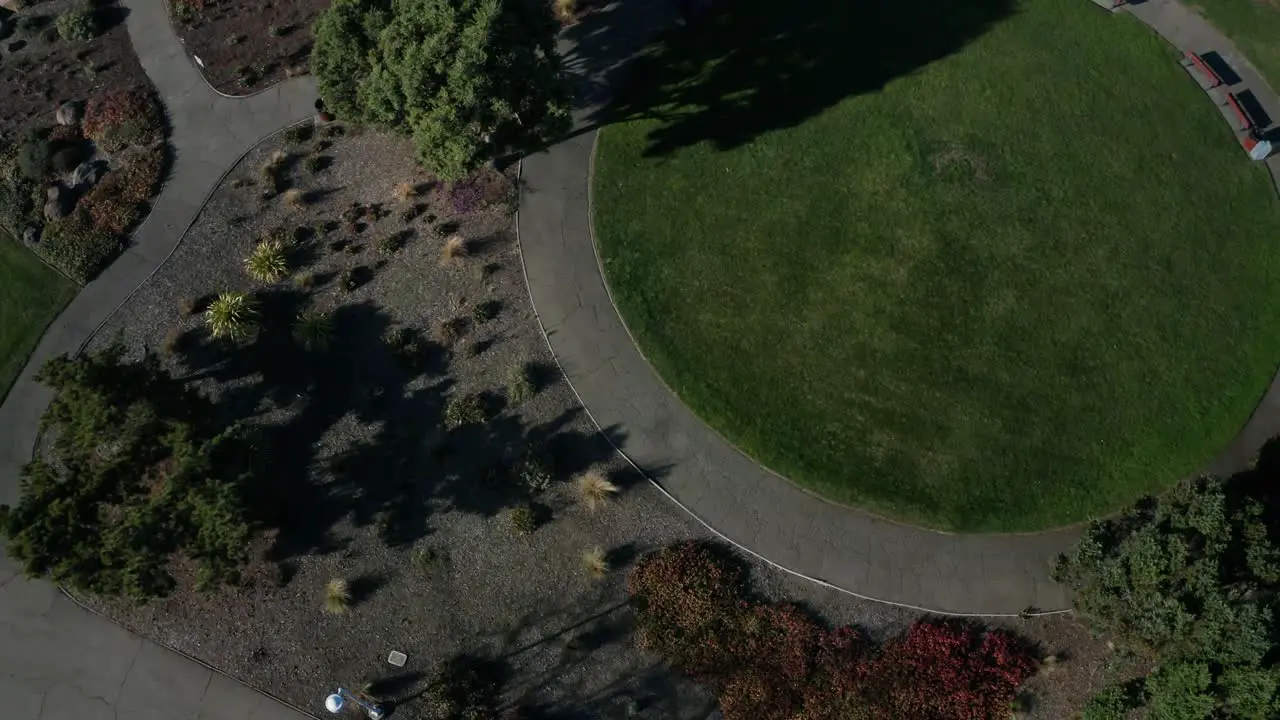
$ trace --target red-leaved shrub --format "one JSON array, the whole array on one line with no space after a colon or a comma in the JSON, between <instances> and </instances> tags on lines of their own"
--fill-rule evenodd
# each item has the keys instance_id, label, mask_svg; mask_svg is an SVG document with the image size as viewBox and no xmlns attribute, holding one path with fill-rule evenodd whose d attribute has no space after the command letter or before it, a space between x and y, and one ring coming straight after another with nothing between
<instances>
[{"instance_id":1,"label":"red-leaved shrub","mask_svg":"<svg viewBox=\"0 0 1280 720\"><path fill-rule=\"evenodd\" d=\"M113 88L109 89L90 99L86 107L83 128L84 135L110 153L131 145L146 145L161 138L161 118L159 108L150 94L142 90Z\"/></svg>"},{"instance_id":2,"label":"red-leaved shrub","mask_svg":"<svg viewBox=\"0 0 1280 720\"><path fill-rule=\"evenodd\" d=\"M116 235L124 234L141 216L143 209L142 205L152 194L161 176L164 155L159 148L149 148L143 151L131 154L128 164L121 168L110 172L80 201L79 206L87 211L94 227L102 231Z\"/></svg>"},{"instance_id":3,"label":"red-leaved shrub","mask_svg":"<svg viewBox=\"0 0 1280 720\"><path fill-rule=\"evenodd\" d=\"M718 693L725 720L831 720L836 719L893 720L1006 720L1017 687L1036 670L1036 660L1026 647L1006 632L985 630L972 624L919 622L877 650L850 627L826 630L794 605L753 603L745 599L742 574L705 544L686 541L641 558L627 584L637 610L637 631L643 646L662 654L675 666Z\"/></svg>"}]
</instances>

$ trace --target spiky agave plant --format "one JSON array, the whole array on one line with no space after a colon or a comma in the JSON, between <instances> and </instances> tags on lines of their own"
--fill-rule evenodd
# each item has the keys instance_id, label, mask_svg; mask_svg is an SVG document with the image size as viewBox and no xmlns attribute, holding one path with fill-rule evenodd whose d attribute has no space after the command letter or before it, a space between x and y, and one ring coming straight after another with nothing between
<instances>
[{"instance_id":1,"label":"spiky agave plant","mask_svg":"<svg viewBox=\"0 0 1280 720\"><path fill-rule=\"evenodd\" d=\"M221 293L211 302L205 312L205 320L214 338L226 337L235 340L239 340L250 334L256 327L257 314L253 298L247 293L232 291Z\"/></svg>"},{"instance_id":2,"label":"spiky agave plant","mask_svg":"<svg viewBox=\"0 0 1280 720\"><path fill-rule=\"evenodd\" d=\"M277 240L264 240L256 245L252 253L245 261L245 267L248 274L255 279L264 282L276 282L285 276L288 272L288 260L286 248L283 243Z\"/></svg>"},{"instance_id":3,"label":"spiky agave plant","mask_svg":"<svg viewBox=\"0 0 1280 720\"><path fill-rule=\"evenodd\" d=\"M293 333L295 340L307 350L321 350L328 346L331 338L332 328L332 323L328 314L320 312L305 312L298 315L294 326Z\"/></svg>"}]
</instances>

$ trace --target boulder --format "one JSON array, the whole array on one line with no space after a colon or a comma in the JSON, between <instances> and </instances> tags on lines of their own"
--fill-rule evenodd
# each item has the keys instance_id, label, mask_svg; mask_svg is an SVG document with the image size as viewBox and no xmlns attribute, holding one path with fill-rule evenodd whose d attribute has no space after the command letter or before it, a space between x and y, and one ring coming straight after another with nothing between
<instances>
[{"instance_id":1,"label":"boulder","mask_svg":"<svg viewBox=\"0 0 1280 720\"><path fill-rule=\"evenodd\" d=\"M81 105L76 102L65 102L58 106L55 115L56 122L60 125L65 126L71 126L78 125L82 118L83 113Z\"/></svg>"},{"instance_id":2,"label":"boulder","mask_svg":"<svg viewBox=\"0 0 1280 720\"><path fill-rule=\"evenodd\" d=\"M57 220L66 216L68 211L67 204L67 194L60 185L54 185L48 188L46 195L47 200L43 208L43 214L46 220L51 221Z\"/></svg>"},{"instance_id":3,"label":"boulder","mask_svg":"<svg viewBox=\"0 0 1280 720\"><path fill-rule=\"evenodd\" d=\"M39 229L34 226L27 226L22 233L22 242L29 248L33 248L39 243L40 233Z\"/></svg>"},{"instance_id":4,"label":"boulder","mask_svg":"<svg viewBox=\"0 0 1280 720\"><path fill-rule=\"evenodd\" d=\"M87 192L90 188L98 182L105 173L106 169L104 162L91 160L79 164L72 173L71 182L72 186L76 188L79 193Z\"/></svg>"}]
</instances>

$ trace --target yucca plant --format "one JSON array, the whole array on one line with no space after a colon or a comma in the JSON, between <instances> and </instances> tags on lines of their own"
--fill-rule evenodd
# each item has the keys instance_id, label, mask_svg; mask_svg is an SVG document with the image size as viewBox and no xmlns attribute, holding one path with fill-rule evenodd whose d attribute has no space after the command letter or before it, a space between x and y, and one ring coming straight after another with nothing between
<instances>
[{"instance_id":1,"label":"yucca plant","mask_svg":"<svg viewBox=\"0 0 1280 720\"><path fill-rule=\"evenodd\" d=\"M584 553L582 559L584 568L591 577L598 580L603 579L607 574L609 570L609 565L606 554L603 549L596 547Z\"/></svg>"},{"instance_id":2,"label":"yucca plant","mask_svg":"<svg viewBox=\"0 0 1280 720\"><path fill-rule=\"evenodd\" d=\"M283 243L275 239L263 241L257 244L251 254L245 261L246 272L254 279L264 282L276 282L285 276L288 272L288 261L286 249Z\"/></svg>"},{"instance_id":3,"label":"yucca plant","mask_svg":"<svg viewBox=\"0 0 1280 720\"><path fill-rule=\"evenodd\" d=\"M324 603L326 611L332 614L342 614L348 610L351 602L351 594L349 585L344 579L332 579L326 585Z\"/></svg>"},{"instance_id":4,"label":"yucca plant","mask_svg":"<svg viewBox=\"0 0 1280 720\"><path fill-rule=\"evenodd\" d=\"M582 500L589 510L594 511L607 504L618 491L618 487L607 479L603 474L595 470L591 470L580 476L578 480L578 489Z\"/></svg>"},{"instance_id":5,"label":"yucca plant","mask_svg":"<svg viewBox=\"0 0 1280 720\"><path fill-rule=\"evenodd\" d=\"M332 322L328 314L320 312L304 312L299 314L295 322L293 333L295 340L307 350L321 350L328 347L332 332Z\"/></svg>"},{"instance_id":6,"label":"yucca plant","mask_svg":"<svg viewBox=\"0 0 1280 720\"><path fill-rule=\"evenodd\" d=\"M257 314L253 298L247 293L231 291L222 293L213 300L205 311L205 320L213 337L218 338L226 337L237 341L250 334L256 327Z\"/></svg>"}]
</instances>

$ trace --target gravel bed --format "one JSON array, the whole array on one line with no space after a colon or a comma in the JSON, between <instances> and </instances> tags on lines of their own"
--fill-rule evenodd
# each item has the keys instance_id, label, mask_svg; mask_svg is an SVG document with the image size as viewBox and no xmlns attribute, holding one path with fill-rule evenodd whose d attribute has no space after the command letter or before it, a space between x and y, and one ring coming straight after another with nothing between
<instances>
[{"instance_id":1,"label":"gravel bed","mask_svg":"<svg viewBox=\"0 0 1280 720\"><path fill-rule=\"evenodd\" d=\"M282 136L266 140L235 167L168 262L96 333L92 349L120 339L135 356L149 347L224 403L269 430L277 475L265 492L275 505L274 522L242 586L197 594L182 567L177 592L140 608L118 600L84 598L88 604L146 636L180 650L314 713L333 686L377 681L384 692L401 700L397 718L430 717L415 695L435 662L462 650L505 659L512 668L504 699L541 707L555 717L612 717L632 699L652 718L704 718L715 708L712 698L630 643L624 585L626 567L638 554L674 541L709 534L626 466L590 422L554 366L527 299L512 218L503 202L460 213L439 189L401 203L391 196L399 182L428 184L403 140L380 134L349 132L318 152L315 139L291 144ZM358 233L341 228L305 242L296 254L318 283L304 292L289 279L269 288L248 279L241 264L255 240L274 228L310 227L339 218L352 203L384 203L391 213ZM876 637L901 629L919 614L853 598L754 563L750 578L762 596L804 603L832 623L855 623ZM264 328L257 343L235 347L208 339L186 301L229 288L263 293ZM508 509L521 500L508 481L488 473L498 459L519 457L528 448L543 449L551 456L557 481L535 501L546 521L528 536L516 536L508 524ZM503 408L484 431L473 427L446 434L440 427L444 398L469 391L500 398L512 368L527 362L536 368L537 394L519 406ZM332 313L335 342L319 370L307 358L281 357L272 320L306 306ZM449 348L429 342L426 373L397 373L380 339L390 327L411 327L424 338L436 337L441 321L468 317L466 333ZM596 513L586 510L569 479L590 467L601 469L623 488L617 500ZM278 149L290 153L281 180L312 197L304 208L289 208L279 196L265 199L259 169ZM356 599L348 612L334 616L323 609L323 587L333 577L349 580ZM591 579L582 566L581 553L597 546L609 552L614 569L603 581ZM469 257L442 263L442 223L469 241ZM407 229L413 234L396 254L379 255L376 241ZM342 273L360 265L372 276L352 293L340 287ZM1023 632L1061 634L1060 621L1015 623ZM470 318L482 303L497 303L497 316L483 324ZM190 347L182 353L164 354L177 327ZM327 158L325 169L308 172L302 160L311 154ZM386 664L392 649L409 655L403 669ZM399 214L412 204L421 205L419 217L406 222ZM357 253L329 248L342 240L362 247Z\"/></svg>"}]
</instances>

